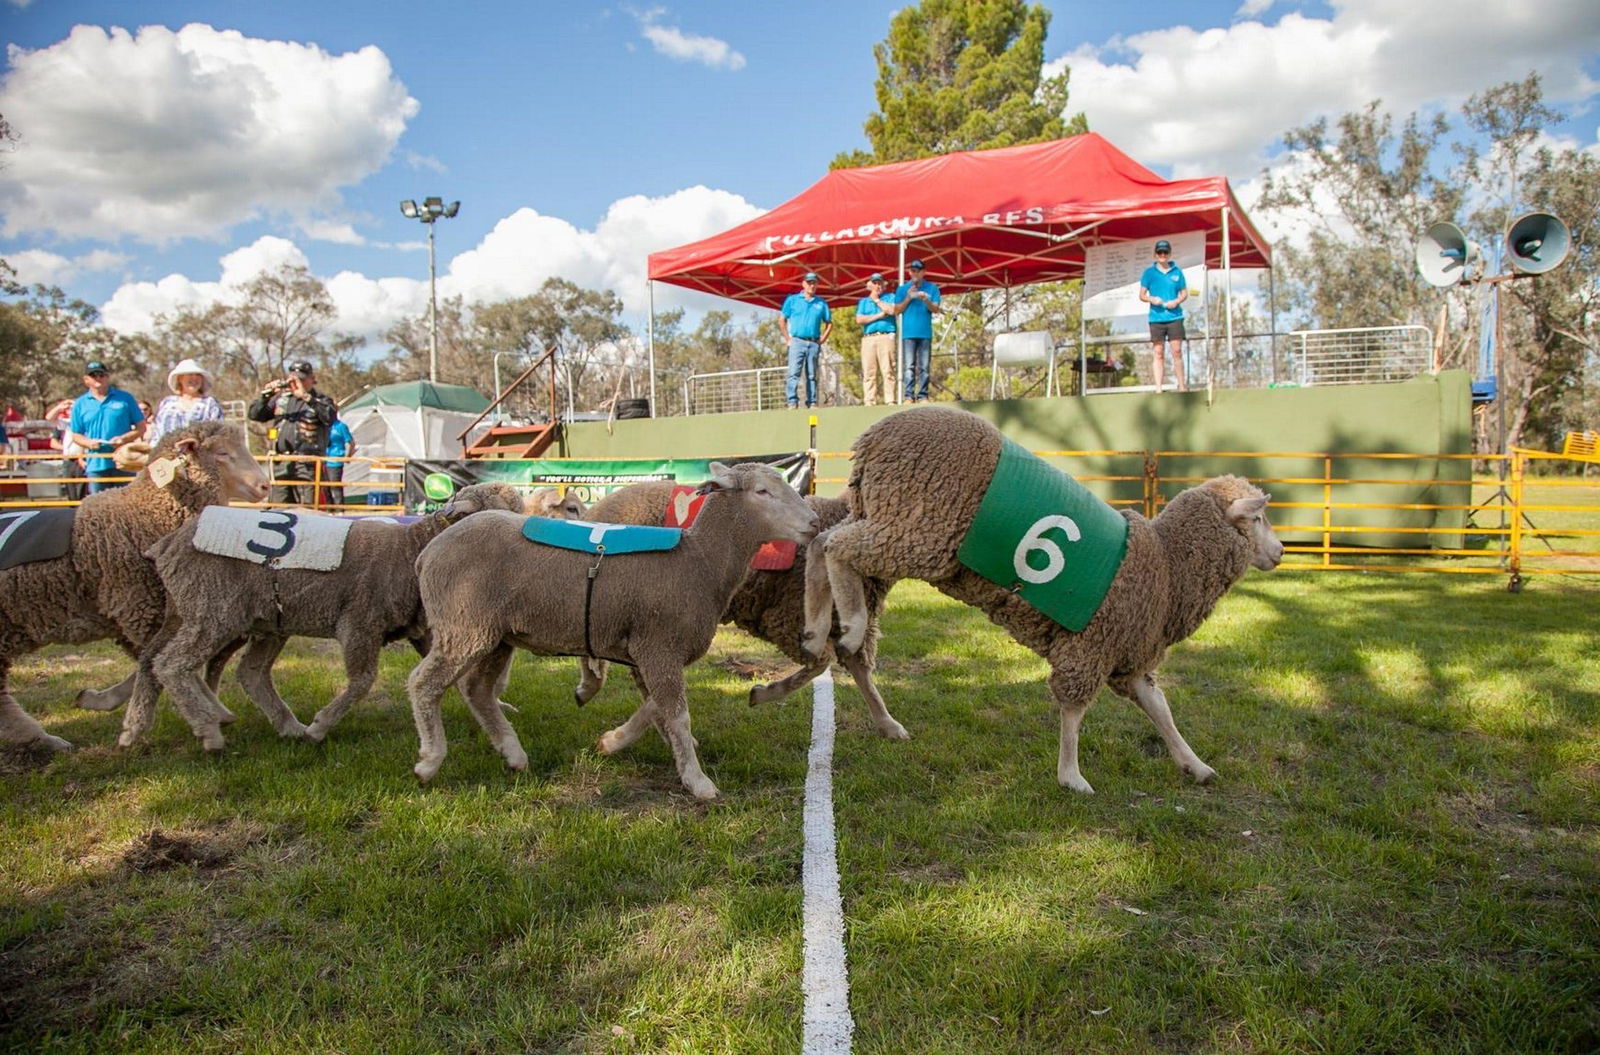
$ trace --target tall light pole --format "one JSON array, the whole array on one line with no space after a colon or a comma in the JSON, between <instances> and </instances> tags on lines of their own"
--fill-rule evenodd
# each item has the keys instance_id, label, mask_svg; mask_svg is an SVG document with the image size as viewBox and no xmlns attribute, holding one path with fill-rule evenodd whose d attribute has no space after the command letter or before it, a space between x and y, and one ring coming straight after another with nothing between
<instances>
[{"instance_id":1,"label":"tall light pole","mask_svg":"<svg viewBox=\"0 0 1600 1055\"><path fill-rule=\"evenodd\" d=\"M454 201L446 205L440 197L426 197L420 206L413 200L403 200L399 206L404 216L418 220L428 226L430 297L429 324L429 380L437 383L437 316L436 293L435 240L434 225L439 217L452 218L459 212L460 202Z\"/></svg>"}]
</instances>

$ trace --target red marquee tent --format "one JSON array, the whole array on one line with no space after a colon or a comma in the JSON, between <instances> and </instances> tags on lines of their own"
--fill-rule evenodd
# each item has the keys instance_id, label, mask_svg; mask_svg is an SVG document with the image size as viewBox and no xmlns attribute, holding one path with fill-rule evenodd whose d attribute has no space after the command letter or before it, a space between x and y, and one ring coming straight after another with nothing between
<instances>
[{"instance_id":1,"label":"red marquee tent","mask_svg":"<svg viewBox=\"0 0 1600 1055\"><path fill-rule=\"evenodd\" d=\"M953 293L1083 277L1087 247L1194 231L1205 231L1207 267L1270 268L1270 248L1242 211L1224 177L1165 181L1092 132L1047 143L951 154L915 161L831 172L797 197L742 225L700 241L649 255L649 278L776 309L808 270L820 273L824 292L859 289L871 272L897 273L909 257L921 258L943 292Z\"/></svg>"}]
</instances>

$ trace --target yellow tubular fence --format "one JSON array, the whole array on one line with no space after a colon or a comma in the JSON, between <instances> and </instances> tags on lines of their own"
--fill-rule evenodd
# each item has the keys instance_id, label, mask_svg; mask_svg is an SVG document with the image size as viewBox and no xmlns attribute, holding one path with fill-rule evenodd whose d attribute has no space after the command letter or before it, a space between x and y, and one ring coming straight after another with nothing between
<instances>
[{"instance_id":1,"label":"yellow tubular fence","mask_svg":"<svg viewBox=\"0 0 1600 1055\"><path fill-rule=\"evenodd\" d=\"M1531 576L1600 576L1600 476L1582 476L1590 459L1516 448L1509 456L1243 451L1042 450L1033 452L1080 480L1115 507L1133 508L1152 518L1173 494L1224 471L1244 476L1273 495L1272 520L1287 549L1284 568L1293 570L1504 575L1514 592ZM818 489L833 494L847 482L849 452L818 453ZM1488 469L1488 475L1473 475L1473 463ZM1530 474L1533 463L1545 470Z\"/></svg>"},{"instance_id":2,"label":"yellow tubular fence","mask_svg":"<svg viewBox=\"0 0 1600 1055\"><path fill-rule=\"evenodd\" d=\"M332 513L394 515L404 511L402 498L405 458L344 457L344 478L340 481L327 480L325 467L330 459L270 454L255 458L276 485L291 485L301 488L302 502ZM25 452L14 454L0 454L0 514L10 509L76 506L78 500L71 495L87 492L87 481L62 459L59 453ZM292 463L308 463L312 465L311 480L277 480L283 466ZM232 503L257 508L271 508L285 504L269 501L261 503ZM304 500L307 489L314 498L309 504ZM341 488L343 501L336 502Z\"/></svg>"}]
</instances>

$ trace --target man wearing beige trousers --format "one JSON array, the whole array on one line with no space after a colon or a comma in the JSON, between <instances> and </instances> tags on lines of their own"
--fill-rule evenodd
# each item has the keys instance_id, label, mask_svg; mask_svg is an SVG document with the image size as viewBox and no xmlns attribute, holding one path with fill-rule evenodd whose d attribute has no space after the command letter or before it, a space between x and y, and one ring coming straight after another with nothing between
<instances>
[{"instance_id":1,"label":"man wearing beige trousers","mask_svg":"<svg viewBox=\"0 0 1600 1055\"><path fill-rule=\"evenodd\" d=\"M895 345L895 296L885 292L886 282L881 274L873 273L867 281L868 295L858 302L856 317L863 330L861 349L864 404L869 406L878 403L880 378L884 385L885 403L892 402L890 396L896 375L893 361Z\"/></svg>"}]
</instances>

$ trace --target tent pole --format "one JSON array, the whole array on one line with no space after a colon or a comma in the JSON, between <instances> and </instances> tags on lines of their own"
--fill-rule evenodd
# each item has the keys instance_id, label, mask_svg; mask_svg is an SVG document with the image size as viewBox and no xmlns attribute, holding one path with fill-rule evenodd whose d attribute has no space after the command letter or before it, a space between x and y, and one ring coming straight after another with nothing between
<instances>
[{"instance_id":1,"label":"tent pole","mask_svg":"<svg viewBox=\"0 0 1600 1055\"><path fill-rule=\"evenodd\" d=\"M1275 269L1268 267L1269 285L1269 330L1271 335L1269 339L1269 345L1271 357L1271 382L1275 384L1279 381L1278 364L1276 318Z\"/></svg>"},{"instance_id":2,"label":"tent pole","mask_svg":"<svg viewBox=\"0 0 1600 1055\"><path fill-rule=\"evenodd\" d=\"M648 319L647 324L647 344L650 382L649 389L651 412L652 417L659 415L659 407L657 403L656 384L656 370L654 348L654 307L653 303L654 283L647 278Z\"/></svg>"},{"instance_id":3,"label":"tent pole","mask_svg":"<svg viewBox=\"0 0 1600 1055\"><path fill-rule=\"evenodd\" d=\"M1236 356L1233 337L1232 298L1231 241L1229 226L1230 212L1229 206L1224 206L1221 211L1222 229L1222 261L1225 274L1225 331L1230 377L1230 385L1237 385L1236 372Z\"/></svg>"},{"instance_id":4,"label":"tent pole","mask_svg":"<svg viewBox=\"0 0 1600 1055\"><path fill-rule=\"evenodd\" d=\"M1078 344L1079 352L1079 367L1078 378L1080 390L1077 394L1086 397L1088 393L1087 376L1087 360L1086 341L1087 337L1086 320L1083 310L1084 302L1084 283L1080 281L1079 289L1080 311L1080 332ZM1108 354L1112 348L1108 344Z\"/></svg>"},{"instance_id":5,"label":"tent pole","mask_svg":"<svg viewBox=\"0 0 1600 1055\"><path fill-rule=\"evenodd\" d=\"M895 404L901 403L903 398L904 376L906 367L905 352L905 340L903 330L903 315L896 316L897 342L898 349L897 362L897 372L895 378L894 398L891 402ZM905 283L906 266L906 241L903 237L898 243L898 259L897 288Z\"/></svg>"}]
</instances>

